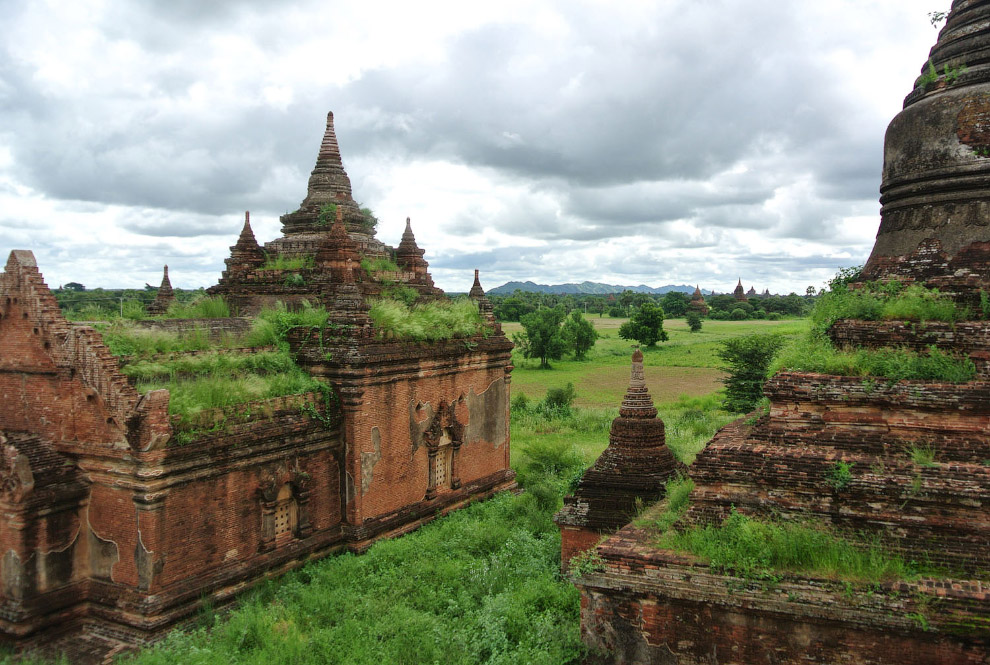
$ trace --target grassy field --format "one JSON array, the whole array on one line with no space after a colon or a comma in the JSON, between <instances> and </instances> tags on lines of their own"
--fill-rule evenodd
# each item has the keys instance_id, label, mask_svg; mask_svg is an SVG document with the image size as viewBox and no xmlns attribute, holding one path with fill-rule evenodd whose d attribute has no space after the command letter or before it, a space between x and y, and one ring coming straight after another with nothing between
<instances>
[{"instance_id":1,"label":"grassy field","mask_svg":"<svg viewBox=\"0 0 990 665\"><path fill-rule=\"evenodd\" d=\"M701 332L691 334L683 318L664 321L664 328L671 338L655 348L643 348L647 384L657 404L673 402L681 396L699 397L720 389L718 363L715 354L721 341L733 337L763 332L773 332L794 338L808 331L807 319L774 321L705 321ZM569 382L574 384L577 394L576 405L582 407L611 408L617 406L628 385L630 358L636 344L618 337L618 329L627 319L590 317L600 337L585 361L575 361L568 358L552 362L552 370L540 370L538 359L524 359L517 350L513 354L512 393L538 399L551 387L562 387ZM519 323L503 323L503 331L508 335L522 330Z\"/></svg>"}]
</instances>

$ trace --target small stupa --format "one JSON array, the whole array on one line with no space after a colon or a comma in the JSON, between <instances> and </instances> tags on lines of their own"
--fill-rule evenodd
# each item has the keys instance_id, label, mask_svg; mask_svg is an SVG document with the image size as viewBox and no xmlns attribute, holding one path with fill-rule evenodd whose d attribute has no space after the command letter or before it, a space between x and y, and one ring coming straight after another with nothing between
<instances>
[{"instance_id":1,"label":"small stupa","mask_svg":"<svg viewBox=\"0 0 990 665\"><path fill-rule=\"evenodd\" d=\"M171 304L176 300L173 288L170 282L167 264L164 267L162 281L154 300L147 308L148 315L157 316L162 315L167 312Z\"/></svg>"},{"instance_id":2,"label":"small stupa","mask_svg":"<svg viewBox=\"0 0 990 665\"><path fill-rule=\"evenodd\" d=\"M666 481L685 467L675 458L665 442L665 428L646 386L642 351L636 348L632 356L630 384L620 406L620 415L612 421L608 445L591 468L584 473L573 494L564 498L564 506L554 519L562 531L562 564L565 568L572 557L598 543L602 534L611 533L626 525L635 514L638 507L652 503L662 498Z\"/></svg>"}]
</instances>

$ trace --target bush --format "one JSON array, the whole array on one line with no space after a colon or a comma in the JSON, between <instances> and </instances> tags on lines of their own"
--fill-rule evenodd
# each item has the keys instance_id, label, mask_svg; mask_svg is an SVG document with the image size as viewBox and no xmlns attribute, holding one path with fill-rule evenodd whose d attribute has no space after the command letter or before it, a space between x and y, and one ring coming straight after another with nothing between
<instances>
[{"instance_id":1,"label":"bush","mask_svg":"<svg viewBox=\"0 0 990 665\"><path fill-rule=\"evenodd\" d=\"M762 387L769 375L770 367L774 357L784 344L784 340L778 335L758 334L744 337L733 338L723 342L717 355L725 364L720 368L728 373L728 377L722 380L726 387L724 405L727 411L743 413L753 410L763 397Z\"/></svg>"},{"instance_id":2,"label":"bush","mask_svg":"<svg viewBox=\"0 0 990 665\"><path fill-rule=\"evenodd\" d=\"M609 316L612 318L622 318L626 316L626 312L623 307L617 306L612 306L608 311Z\"/></svg>"},{"instance_id":3,"label":"bush","mask_svg":"<svg viewBox=\"0 0 990 665\"><path fill-rule=\"evenodd\" d=\"M669 335L663 330L664 312L661 306L647 300L633 314L629 321L620 326L619 335L622 339L634 340L648 347L655 346L657 342L667 341Z\"/></svg>"},{"instance_id":4,"label":"bush","mask_svg":"<svg viewBox=\"0 0 990 665\"><path fill-rule=\"evenodd\" d=\"M731 320L744 320L748 318L746 311L740 308L737 308L732 310L729 316Z\"/></svg>"},{"instance_id":5,"label":"bush","mask_svg":"<svg viewBox=\"0 0 990 665\"><path fill-rule=\"evenodd\" d=\"M546 395L537 408L546 413L556 412L562 415L569 415L571 405L576 397L576 393L573 384L569 382L563 388L548 388Z\"/></svg>"},{"instance_id":6,"label":"bush","mask_svg":"<svg viewBox=\"0 0 990 665\"><path fill-rule=\"evenodd\" d=\"M561 335L565 343L571 350L576 360L584 360L586 352L592 349L599 335L591 323L584 319L580 311L574 310L564 322L561 331Z\"/></svg>"},{"instance_id":7,"label":"bush","mask_svg":"<svg viewBox=\"0 0 990 665\"><path fill-rule=\"evenodd\" d=\"M689 311L686 315L686 322L691 332L700 332L702 329L702 317L697 311Z\"/></svg>"}]
</instances>

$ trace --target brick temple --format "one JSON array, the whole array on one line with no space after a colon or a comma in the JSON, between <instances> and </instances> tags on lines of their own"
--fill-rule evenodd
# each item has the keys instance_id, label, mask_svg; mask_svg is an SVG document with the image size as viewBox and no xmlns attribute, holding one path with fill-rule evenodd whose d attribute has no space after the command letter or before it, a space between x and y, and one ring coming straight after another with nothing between
<instances>
[{"instance_id":1,"label":"brick temple","mask_svg":"<svg viewBox=\"0 0 990 665\"><path fill-rule=\"evenodd\" d=\"M688 470L696 485L680 526L721 523L733 509L746 515L810 521L846 532L872 534L907 560L927 561L948 573L931 578L852 585L824 577L782 571L773 584L716 571L692 556L658 548L653 532L629 524L596 547L605 567L576 580L582 595L582 636L597 654L592 662L697 665L713 663L820 663L960 665L990 662L990 384L990 324L981 313L981 294L990 293L990 131L990 0L956 0L930 57L937 72L967 64L959 79L919 83L889 127L886 137L880 229L862 278L916 283L938 289L972 310L973 319L955 323L839 320L828 333L837 346L859 348L908 347L924 351L933 345L946 352L968 356L977 367L976 379L962 384L782 372L764 386L771 407L763 417L739 420L720 431ZM928 447L935 455L931 464L913 460L910 450ZM848 473L836 483L838 464ZM745 299L740 280L735 297Z\"/></svg>"},{"instance_id":2,"label":"brick temple","mask_svg":"<svg viewBox=\"0 0 990 665\"><path fill-rule=\"evenodd\" d=\"M331 115L301 209L283 217L284 235L261 248L246 217L219 284L209 290L248 317L268 305L324 305L330 316L327 328L294 330L289 346L299 365L332 386L335 399L313 392L254 402L226 413L202 413L201 426L181 433L177 417L169 416L169 390L139 393L120 371L120 363L93 328L65 321L30 251L12 251L0 278L0 639L18 646L56 643L66 647L77 663L154 639L207 603L222 603L258 581L341 549L361 551L380 538L400 534L470 501L515 486L509 464L509 390L511 345L495 322L476 271L471 294L488 329L472 337L423 344L384 336L370 321L368 300L397 285L413 290L418 303L446 298L433 283L408 221L398 248L388 247L375 238L375 227L355 203L341 161ZM193 322L210 330L234 328L244 318ZM267 269L277 258L305 258L298 270ZM166 268L156 308L167 309L171 289ZM362 262L377 258L398 269L368 270ZM180 330L184 321L161 322Z\"/></svg>"}]
</instances>

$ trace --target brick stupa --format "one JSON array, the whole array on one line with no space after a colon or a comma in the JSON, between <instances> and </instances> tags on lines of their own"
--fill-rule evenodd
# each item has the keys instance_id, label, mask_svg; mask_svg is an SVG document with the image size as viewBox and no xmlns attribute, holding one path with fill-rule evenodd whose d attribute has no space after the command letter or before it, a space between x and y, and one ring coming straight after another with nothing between
<instances>
[{"instance_id":1,"label":"brick stupa","mask_svg":"<svg viewBox=\"0 0 990 665\"><path fill-rule=\"evenodd\" d=\"M709 308L700 289L700 286L696 286L696 288L687 307L688 311L693 311L703 316L707 316L709 312Z\"/></svg>"},{"instance_id":2,"label":"brick stupa","mask_svg":"<svg viewBox=\"0 0 990 665\"><path fill-rule=\"evenodd\" d=\"M968 356L978 369L974 381L960 383L780 372L764 386L771 407L763 417L737 421L719 432L689 469L696 486L679 527L721 523L733 510L762 519L807 520L844 535L869 534L906 561L929 562L942 572L916 580L887 580L874 584L836 580L829 575L778 571L772 583L714 569L698 558L657 548L656 534L628 525L598 548L605 569L582 578L582 634L589 647L610 654L596 663L855 663L859 665L958 665L990 662L990 362L990 321L976 319L954 323L838 320L828 332L835 345L856 348L908 347L926 352L933 345L947 353ZM864 278L915 281L942 288L967 304L989 283L990 162L978 150L990 105L990 0L956 0L931 56L940 79L911 93L887 132L881 226ZM968 71L949 81L943 65L967 61Z\"/></svg>"},{"instance_id":3,"label":"brick stupa","mask_svg":"<svg viewBox=\"0 0 990 665\"><path fill-rule=\"evenodd\" d=\"M161 315L166 313L173 302L175 302L175 296L174 291L170 282L167 265L165 265L163 271L163 278L154 300L147 308L148 313L153 316Z\"/></svg>"},{"instance_id":4,"label":"brick stupa","mask_svg":"<svg viewBox=\"0 0 990 665\"><path fill-rule=\"evenodd\" d=\"M565 498L563 508L554 518L561 529L562 547L562 566L566 567L572 557L596 545L603 534L611 533L628 523L638 507L655 501L663 496L665 482L684 468L666 445L664 422L659 418L651 396L646 386L642 352L637 348L632 357L630 384L620 406L620 415L612 421L608 445L591 468L584 473L573 494Z\"/></svg>"},{"instance_id":5,"label":"brick stupa","mask_svg":"<svg viewBox=\"0 0 990 665\"><path fill-rule=\"evenodd\" d=\"M745 292L743 285L741 283L741 278L740 278L733 292L733 296L737 301L746 302L748 299Z\"/></svg>"}]
</instances>

